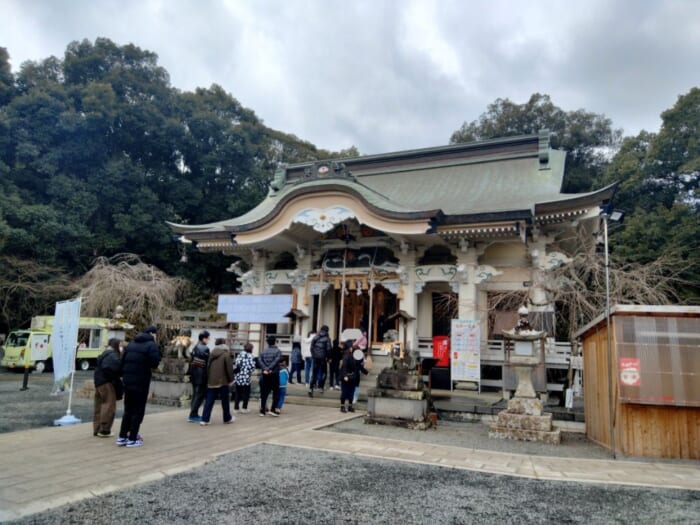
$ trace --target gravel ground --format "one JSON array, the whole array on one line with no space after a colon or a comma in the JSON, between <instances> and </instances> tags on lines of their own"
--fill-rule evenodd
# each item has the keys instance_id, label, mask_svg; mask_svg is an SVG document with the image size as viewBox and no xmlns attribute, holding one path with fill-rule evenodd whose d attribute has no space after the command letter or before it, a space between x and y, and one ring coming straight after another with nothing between
<instances>
[{"instance_id":1,"label":"gravel ground","mask_svg":"<svg viewBox=\"0 0 700 525\"><path fill-rule=\"evenodd\" d=\"M160 524L198 523L271 524L303 523L326 524L386 523L390 524L535 523L667 523L700 524L700 491L651 489L570 482L541 481L430 466L261 444L220 457L203 467L158 481L54 509L10 523L25 524L139 523ZM555 446L488 439L486 426L478 423L440 423L438 429L422 432L378 425L365 425L360 418L327 428L339 433L350 433L520 453L608 459L607 453L578 434L565 434L562 445ZM65 413L68 399L64 396L51 397L51 375L30 375L29 391L19 392L23 375L1 372L0 377L0 433L50 424ZM72 412L87 422L92 420L92 399L74 398ZM77 374L76 386L92 376L90 372ZM148 412L167 409L149 404ZM89 468L100 468L94 462Z\"/></svg>"},{"instance_id":2,"label":"gravel ground","mask_svg":"<svg viewBox=\"0 0 700 525\"><path fill-rule=\"evenodd\" d=\"M448 524L561 523L580 524L639 523L690 524L699 522L700 493L691 491L646 489L565 482L538 481L415 464L363 458L268 445L259 445L218 458L206 466L159 481L37 514L11 523L26 524L138 523L161 524L199 523L268 524L308 523L319 524Z\"/></svg>"}]
</instances>

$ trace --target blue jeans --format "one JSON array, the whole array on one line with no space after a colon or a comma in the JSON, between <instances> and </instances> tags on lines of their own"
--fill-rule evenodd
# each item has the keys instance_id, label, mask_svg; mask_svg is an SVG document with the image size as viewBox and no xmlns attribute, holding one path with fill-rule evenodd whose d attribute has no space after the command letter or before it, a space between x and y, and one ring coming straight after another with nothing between
<instances>
[{"instance_id":1,"label":"blue jeans","mask_svg":"<svg viewBox=\"0 0 700 525\"><path fill-rule=\"evenodd\" d=\"M212 388L207 388L206 399L203 412L202 419L203 422L209 422L210 420L212 410L217 396L220 396L223 413L223 421L227 422L232 419L230 411L230 393L228 385Z\"/></svg>"},{"instance_id":2,"label":"blue jeans","mask_svg":"<svg viewBox=\"0 0 700 525\"><path fill-rule=\"evenodd\" d=\"M304 371L305 383L309 385L311 379L313 364L313 360L310 356L305 358L304 367Z\"/></svg>"},{"instance_id":3,"label":"blue jeans","mask_svg":"<svg viewBox=\"0 0 700 525\"><path fill-rule=\"evenodd\" d=\"M279 390L279 400L276 407L277 409L281 410L283 406L286 397L286 393L287 389L286 386L284 387L280 387Z\"/></svg>"},{"instance_id":4,"label":"blue jeans","mask_svg":"<svg viewBox=\"0 0 700 525\"><path fill-rule=\"evenodd\" d=\"M301 372L304 367L304 363L300 362L298 363L292 363L291 367L290 376L290 383L294 381L294 376L296 372L296 379L297 383L301 383Z\"/></svg>"},{"instance_id":5,"label":"blue jeans","mask_svg":"<svg viewBox=\"0 0 700 525\"><path fill-rule=\"evenodd\" d=\"M323 389L325 381L326 375L326 361L324 357L319 359L313 359L313 369L312 380L309 389L313 390L315 388Z\"/></svg>"}]
</instances>

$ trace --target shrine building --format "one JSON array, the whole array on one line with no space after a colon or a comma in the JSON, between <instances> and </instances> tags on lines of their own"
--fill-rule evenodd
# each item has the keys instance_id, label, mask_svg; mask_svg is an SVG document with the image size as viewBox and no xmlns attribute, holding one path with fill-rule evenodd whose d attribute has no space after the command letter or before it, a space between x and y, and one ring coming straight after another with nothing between
<instances>
[{"instance_id":1,"label":"shrine building","mask_svg":"<svg viewBox=\"0 0 700 525\"><path fill-rule=\"evenodd\" d=\"M561 193L566 153L551 148L548 131L538 134L342 159L285 165L277 170L266 198L246 214L213 223L197 225L169 224L175 234L201 252L220 252L233 258L230 270L237 273L241 294L290 295L296 324L265 328L284 335L294 329L301 335L327 324L334 339L346 328L367 328L375 349L389 330L395 329L406 348L430 355L433 336L448 335L451 318L478 320L482 327L480 334L483 345L503 328L510 328L503 319L516 319L516 312L502 312L506 317L489 316L489 295L512 291L522 291L531 312L539 312L542 326L553 333L554 305L549 304L545 288L548 269L567 263L578 247L570 243L574 232L583 228L589 235L598 228L600 206L610 201L615 185L589 193L569 194ZM249 332L261 332L263 327L248 326Z\"/></svg>"}]
</instances>

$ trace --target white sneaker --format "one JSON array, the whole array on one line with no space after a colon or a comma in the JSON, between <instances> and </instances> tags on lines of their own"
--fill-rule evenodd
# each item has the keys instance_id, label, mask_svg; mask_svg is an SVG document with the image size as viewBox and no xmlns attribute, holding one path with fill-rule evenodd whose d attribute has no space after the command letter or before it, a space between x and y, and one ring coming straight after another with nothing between
<instances>
[{"instance_id":1,"label":"white sneaker","mask_svg":"<svg viewBox=\"0 0 700 525\"><path fill-rule=\"evenodd\" d=\"M248 409L240 409L240 413L245 414L247 414L251 411Z\"/></svg>"},{"instance_id":2,"label":"white sneaker","mask_svg":"<svg viewBox=\"0 0 700 525\"><path fill-rule=\"evenodd\" d=\"M137 439L133 441L129 440L127 441L126 446L128 448L140 447L143 445L143 441L139 436Z\"/></svg>"}]
</instances>

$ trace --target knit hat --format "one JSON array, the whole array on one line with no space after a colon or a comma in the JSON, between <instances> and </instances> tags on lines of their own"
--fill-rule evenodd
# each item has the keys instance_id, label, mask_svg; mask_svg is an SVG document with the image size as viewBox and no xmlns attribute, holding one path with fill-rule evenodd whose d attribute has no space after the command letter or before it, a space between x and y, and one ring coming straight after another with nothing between
<instances>
[{"instance_id":1,"label":"knit hat","mask_svg":"<svg viewBox=\"0 0 700 525\"><path fill-rule=\"evenodd\" d=\"M156 326L150 325L152 326L148 326L144 331L144 333L147 333L154 334L158 331Z\"/></svg>"}]
</instances>

